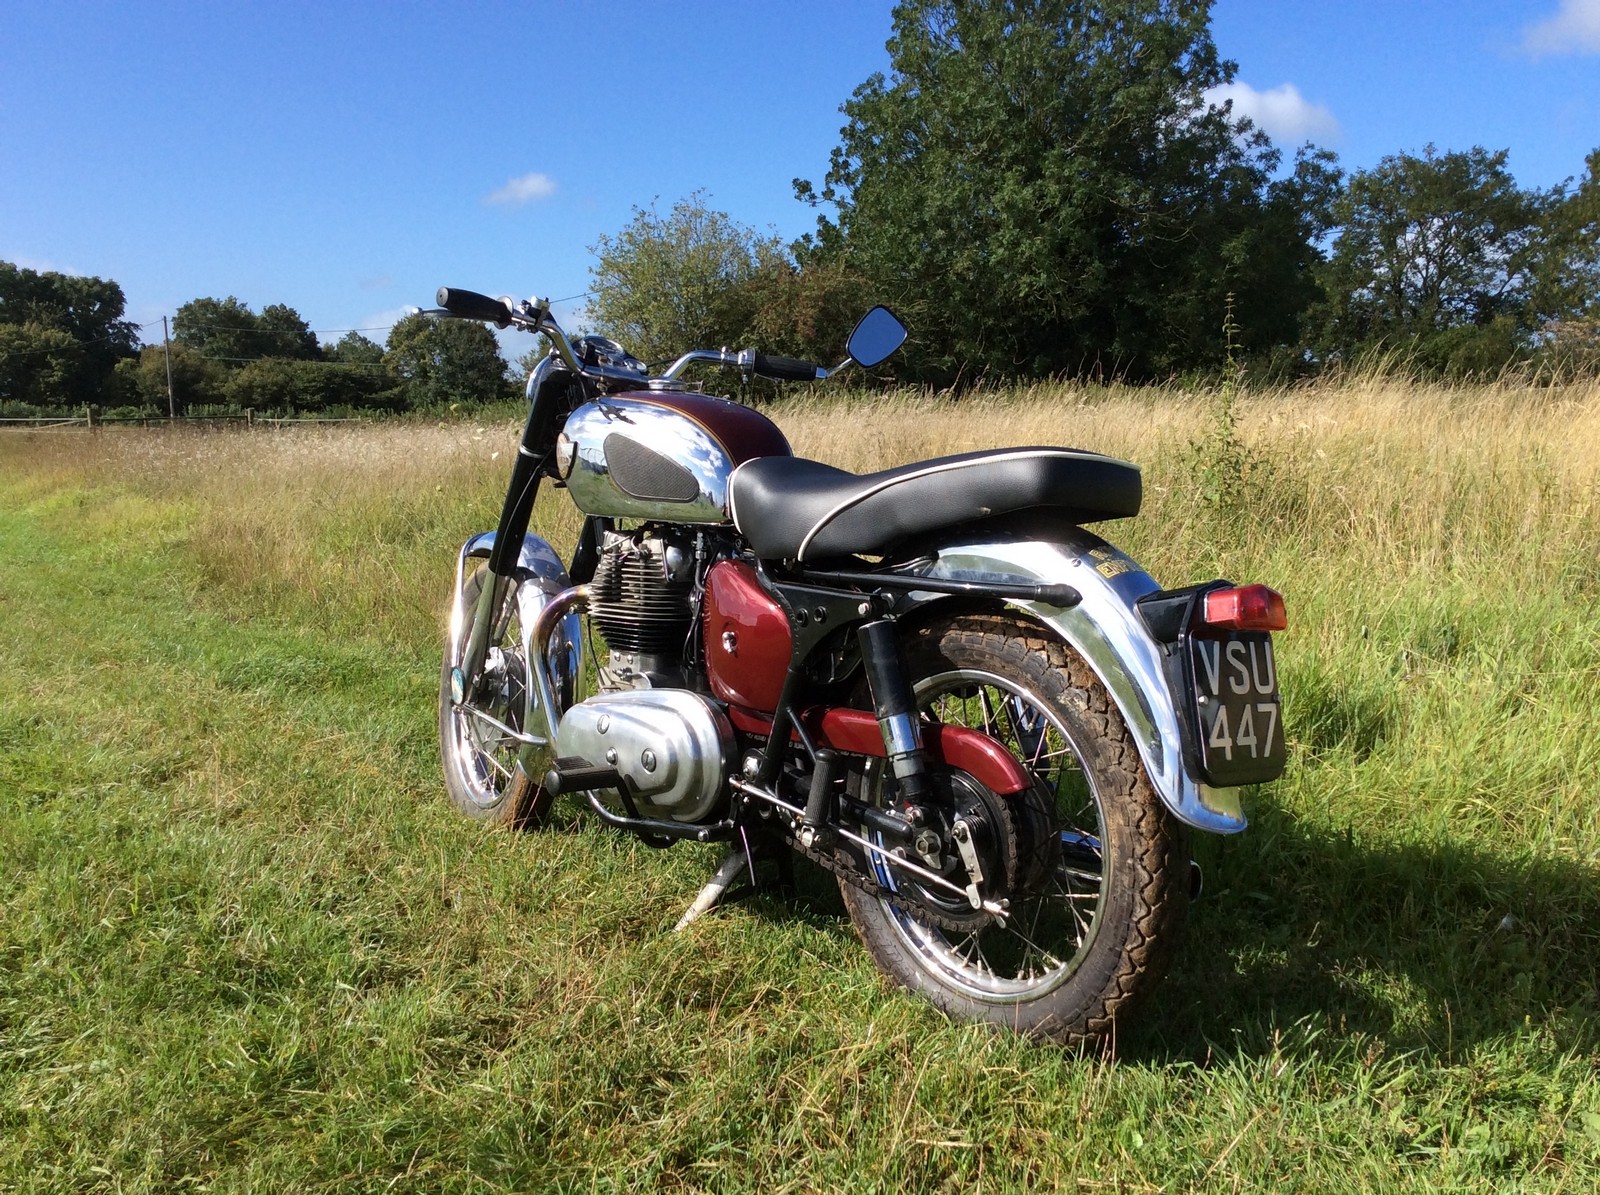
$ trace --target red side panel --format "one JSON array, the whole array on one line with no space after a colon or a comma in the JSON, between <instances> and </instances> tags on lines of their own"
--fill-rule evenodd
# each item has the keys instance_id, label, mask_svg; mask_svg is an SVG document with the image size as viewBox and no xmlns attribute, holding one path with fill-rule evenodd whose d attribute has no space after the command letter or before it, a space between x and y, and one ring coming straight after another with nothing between
<instances>
[{"instance_id":1,"label":"red side panel","mask_svg":"<svg viewBox=\"0 0 1600 1195\"><path fill-rule=\"evenodd\" d=\"M997 794L1006 795L1021 791L1032 781L1026 769L1002 744L977 730L955 726L923 724L924 747L931 761L967 772ZM886 752L877 718L871 711L839 708L812 708L801 716L816 745L854 754L885 758ZM771 730L770 719L757 718L742 710L729 710L733 725L747 733L768 734Z\"/></svg>"},{"instance_id":2,"label":"red side panel","mask_svg":"<svg viewBox=\"0 0 1600 1195\"><path fill-rule=\"evenodd\" d=\"M922 727L925 749L931 761L967 772L993 791L1002 795L1018 792L1030 784L1028 772L1003 745L979 731L963 727L925 723ZM818 746L825 746L851 753L883 757L886 752L879 723L872 711L838 708L821 711L809 710L803 717L808 730L813 733Z\"/></svg>"},{"instance_id":3,"label":"red side panel","mask_svg":"<svg viewBox=\"0 0 1600 1195\"><path fill-rule=\"evenodd\" d=\"M707 574L703 625L705 656L711 688L719 699L742 709L770 715L777 707L793 649L788 619L776 601L761 587L753 569L745 563L725 560L714 565Z\"/></svg>"}]
</instances>

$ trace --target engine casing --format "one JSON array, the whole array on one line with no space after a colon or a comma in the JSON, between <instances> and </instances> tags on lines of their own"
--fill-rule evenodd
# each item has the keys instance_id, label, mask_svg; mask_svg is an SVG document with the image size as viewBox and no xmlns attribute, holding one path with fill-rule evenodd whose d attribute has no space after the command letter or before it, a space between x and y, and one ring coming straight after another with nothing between
<instances>
[{"instance_id":1,"label":"engine casing","mask_svg":"<svg viewBox=\"0 0 1600 1195\"><path fill-rule=\"evenodd\" d=\"M734 752L732 728L726 716L709 699L682 689L644 689L595 695L565 712L556 733L556 756L582 758L591 764L612 766L622 775L643 814L688 822L702 822L722 799Z\"/></svg>"}]
</instances>

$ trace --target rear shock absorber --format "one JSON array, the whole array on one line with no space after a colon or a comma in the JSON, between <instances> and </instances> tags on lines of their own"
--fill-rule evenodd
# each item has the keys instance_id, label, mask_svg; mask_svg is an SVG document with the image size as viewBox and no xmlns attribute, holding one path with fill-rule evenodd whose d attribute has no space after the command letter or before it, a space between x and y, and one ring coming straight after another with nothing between
<instances>
[{"instance_id":1,"label":"rear shock absorber","mask_svg":"<svg viewBox=\"0 0 1600 1195\"><path fill-rule=\"evenodd\" d=\"M914 806L922 804L930 790L926 760L913 691L893 619L881 618L859 625L858 638L876 715L884 741L889 765L898 782L904 802Z\"/></svg>"}]
</instances>

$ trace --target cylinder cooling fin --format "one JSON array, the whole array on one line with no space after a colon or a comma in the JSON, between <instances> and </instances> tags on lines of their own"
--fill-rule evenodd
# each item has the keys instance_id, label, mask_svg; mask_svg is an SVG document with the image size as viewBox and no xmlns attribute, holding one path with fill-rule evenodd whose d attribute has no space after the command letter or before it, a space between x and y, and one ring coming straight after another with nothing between
<instances>
[{"instance_id":1,"label":"cylinder cooling fin","mask_svg":"<svg viewBox=\"0 0 1600 1195\"><path fill-rule=\"evenodd\" d=\"M643 530L629 533L611 532L605 536L591 587L590 616L611 651L652 655L674 653L681 650L693 622L693 542L675 543L669 534Z\"/></svg>"}]
</instances>

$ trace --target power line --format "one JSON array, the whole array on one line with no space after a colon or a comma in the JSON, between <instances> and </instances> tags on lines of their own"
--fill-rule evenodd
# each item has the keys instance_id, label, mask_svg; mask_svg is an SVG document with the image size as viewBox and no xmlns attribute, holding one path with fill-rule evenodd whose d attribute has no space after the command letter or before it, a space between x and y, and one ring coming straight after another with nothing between
<instances>
[{"instance_id":1,"label":"power line","mask_svg":"<svg viewBox=\"0 0 1600 1195\"><path fill-rule=\"evenodd\" d=\"M69 343L43 348L24 350L10 350L0 354L0 360L6 360L11 358L62 352L84 348L114 340L122 339L121 334L110 334L85 341L73 340ZM153 324L135 325L135 330L142 331ZM0 325L1 326L27 326L25 325ZM56 329L44 329L49 332Z\"/></svg>"},{"instance_id":2,"label":"power line","mask_svg":"<svg viewBox=\"0 0 1600 1195\"><path fill-rule=\"evenodd\" d=\"M388 366L380 362L347 362L335 360L303 358L268 357L227 357L201 356L196 359L213 362L236 363L253 363L259 361L285 361L300 364L349 368L388 369Z\"/></svg>"}]
</instances>

